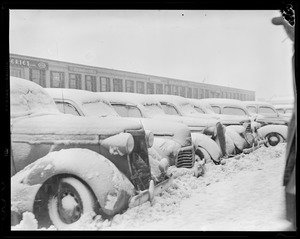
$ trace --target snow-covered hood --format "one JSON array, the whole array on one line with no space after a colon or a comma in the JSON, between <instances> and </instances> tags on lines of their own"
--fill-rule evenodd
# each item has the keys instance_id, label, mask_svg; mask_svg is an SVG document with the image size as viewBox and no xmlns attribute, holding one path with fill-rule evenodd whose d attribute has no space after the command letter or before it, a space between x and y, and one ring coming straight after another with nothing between
<instances>
[{"instance_id":1,"label":"snow-covered hood","mask_svg":"<svg viewBox=\"0 0 300 239\"><path fill-rule=\"evenodd\" d=\"M141 124L137 122L132 121L121 118L110 118L88 117L84 117L71 115L67 114L58 113L56 114L52 114L18 118L11 121L12 127L12 133L17 134L49 134L58 135L62 134L66 135L80 135L84 134L111 135L117 134L126 130L137 130L142 128Z\"/></svg>"},{"instance_id":2,"label":"snow-covered hood","mask_svg":"<svg viewBox=\"0 0 300 239\"><path fill-rule=\"evenodd\" d=\"M129 118L127 119L138 121L136 122L141 122L145 130L149 130L157 137L166 137L170 138L175 141L181 145L186 145L187 139L191 137L189 127L184 124L174 122L170 122L157 119L141 118Z\"/></svg>"},{"instance_id":3,"label":"snow-covered hood","mask_svg":"<svg viewBox=\"0 0 300 239\"><path fill-rule=\"evenodd\" d=\"M184 116L180 116L163 114L158 114L160 115L156 115L152 116L156 119L159 119L165 121L170 121L175 122L182 123L186 125L190 128L199 128L199 130L202 129L207 128L211 126L215 125L215 122L206 119L196 118Z\"/></svg>"}]
</instances>

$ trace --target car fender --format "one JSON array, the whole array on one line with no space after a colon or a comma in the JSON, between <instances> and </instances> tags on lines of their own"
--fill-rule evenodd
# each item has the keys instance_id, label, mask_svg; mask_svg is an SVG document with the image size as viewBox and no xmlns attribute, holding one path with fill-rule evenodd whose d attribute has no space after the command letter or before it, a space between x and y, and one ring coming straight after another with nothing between
<instances>
[{"instance_id":1,"label":"car fender","mask_svg":"<svg viewBox=\"0 0 300 239\"><path fill-rule=\"evenodd\" d=\"M232 125L234 126L227 126L226 129L226 138L229 137L230 137L234 144L236 148L240 151L241 151L245 148L247 144L245 140L242 136L242 135L245 131L245 128L242 126L238 126Z\"/></svg>"},{"instance_id":2,"label":"car fender","mask_svg":"<svg viewBox=\"0 0 300 239\"><path fill-rule=\"evenodd\" d=\"M49 179L55 176L62 175L70 175L78 178L88 185L94 194L100 204L103 211L108 215L113 215L128 207L128 201L130 197L134 195L135 191L134 187L124 174L120 172L114 164L101 155L93 151L85 149L74 148L72 149L65 149L58 151L52 152L39 159L12 177L11 181L12 185L12 207L16 212L16 208L18 208L18 212L33 211L34 199L36 193L43 184ZM25 195L30 192L32 195ZM23 203L19 201L23 199Z\"/></svg>"},{"instance_id":3,"label":"car fender","mask_svg":"<svg viewBox=\"0 0 300 239\"><path fill-rule=\"evenodd\" d=\"M200 133L193 133L192 131L192 139L193 143L196 148L198 147L203 148L208 152L211 158L215 161L220 161L222 154L218 144L208 136Z\"/></svg>"},{"instance_id":4,"label":"car fender","mask_svg":"<svg viewBox=\"0 0 300 239\"><path fill-rule=\"evenodd\" d=\"M280 134L283 138L285 140L287 138L288 126L284 125L267 125L263 126L258 129L258 133L261 137L265 137L270 133L276 133Z\"/></svg>"}]
</instances>

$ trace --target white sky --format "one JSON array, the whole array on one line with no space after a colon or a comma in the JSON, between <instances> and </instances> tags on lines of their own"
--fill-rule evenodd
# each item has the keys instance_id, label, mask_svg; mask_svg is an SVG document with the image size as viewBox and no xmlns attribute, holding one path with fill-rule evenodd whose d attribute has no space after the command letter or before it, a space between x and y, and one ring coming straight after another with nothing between
<instances>
[{"instance_id":1,"label":"white sky","mask_svg":"<svg viewBox=\"0 0 300 239\"><path fill-rule=\"evenodd\" d=\"M291 59L293 52L293 46L284 31L282 26L274 26L271 22L272 17L280 15L279 11L263 10L240 10L236 11L226 10L153 10L147 11L141 10L129 11L123 10L72 10L68 11L56 10L10 10L10 52L18 54L115 69L186 80L233 87L256 91L256 98L268 98L277 96L293 96L293 91Z\"/></svg>"}]
</instances>

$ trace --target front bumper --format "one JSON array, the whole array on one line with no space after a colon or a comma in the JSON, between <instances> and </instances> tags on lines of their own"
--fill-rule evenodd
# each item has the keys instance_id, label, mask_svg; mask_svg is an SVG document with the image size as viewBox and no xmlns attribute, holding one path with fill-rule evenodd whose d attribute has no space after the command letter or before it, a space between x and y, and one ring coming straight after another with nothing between
<instances>
[{"instance_id":1,"label":"front bumper","mask_svg":"<svg viewBox=\"0 0 300 239\"><path fill-rule=\"evenodd\" d=\"M154 188L151 188L151 182L149 189L139 192L139 194L134 196L130 198L129 203L129 208L132 208L140 205L148 201L152 202L153 197L158 195L164 191L168 188L169 188L173 181L173 177L171 174L170 178L167 179L161 182L154 186Z\"/></svg>"}]
</instances>

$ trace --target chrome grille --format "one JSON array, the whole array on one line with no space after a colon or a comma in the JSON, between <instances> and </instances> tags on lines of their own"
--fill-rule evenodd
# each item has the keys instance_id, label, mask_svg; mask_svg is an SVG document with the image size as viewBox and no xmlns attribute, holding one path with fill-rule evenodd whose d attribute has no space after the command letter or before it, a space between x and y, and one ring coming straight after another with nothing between
<instances>
[{"instance_id":1,"label":"chrome grille","mask_svg":"<svg viewBox=\"0 0 300 239\"><path fill-rule=\"evenodd\" d=\"M177 156L176 167L181 168L192 168L194 164L194 154L193 147L191 146L189 147L185 147L180 149Z\"/></svg>"}]
</instances>

